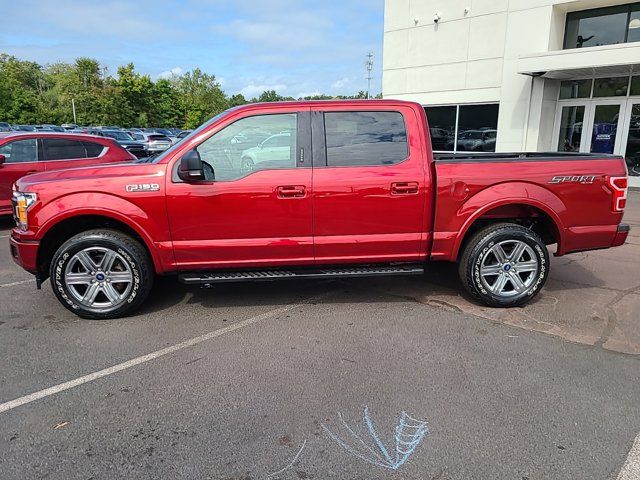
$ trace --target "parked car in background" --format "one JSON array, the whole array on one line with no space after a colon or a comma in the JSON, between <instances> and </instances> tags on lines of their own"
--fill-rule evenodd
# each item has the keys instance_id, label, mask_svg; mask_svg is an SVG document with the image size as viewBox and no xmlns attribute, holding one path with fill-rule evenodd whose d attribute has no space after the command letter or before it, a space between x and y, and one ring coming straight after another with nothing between
<instances>
[{"instance_id":1,"label":"parked car in background","mask_svg":"<svg viewBox=\"0 0 640 480\"><path fill-rule=\"evenodd\" d=\"M178 139L176 135L170 129L164 128L160 128L150 127L152 128L147 128L143 129L145 134L146 133L154 133L164 135L170 139L172 144L177 143Z\"/></svg>"},{"instance_id":2,"label":"parked car in background","mask_svg":"<svg viewBox=\"0 0 640 480\"><path fill-rule=\"evenodd\" d=\"M112 138L120 145L138 158L149 156L147 144L141 141L134 140L132 136L128 132L116 130L97 130L89 133L91 133L106 137Z\"/></svg>"},{"instance_id":3,"label":"parked car in background","mask_svg":"<svg viewBox=\"0 0 640 480\"><path fill-rule=\"evenodd\" d=\"M32 125L16 125L15 131L20 131L33 132L37 131L37 130L36 126Z\"/></svg>"},{"instance_id":4,"label":"parked car in background","mask_svg":"<svg viewBox=\"0 0 640 480\"><path fill-rule=\"evenodd\" d=\"M20 178L29 174L75 167L93 166L105 163L117 163L135 160L134 156L111 139L102 137L64 133L29 132L0 133L0 215L6 215L11 213L11 207L12 185Z\"/></svg>"},{"instance_id":5,"label":"parked car in background","mask_svg":"<svg viewBox=\"0 0 640 480\"><path fill-rule=\"evenodd\" d=\"M74 124L62 124L61 127L66 130L68 131L73 130L78 128L78 125Z\"/></svg>"},{"instance_id":6,"label":"parked car in background","mask_svg":"<svg viewBox=\"0 0 640 480\"><path fill-rule=\"evenodd\" d=\"M180 131L176 136L177 140L179 141L183 139L191 133L192 133L193 130L182 130L184 131Z\"/></svg>"},{"instance_id":7,"label":"parked car in background","mask_svg":"<svg viewBox=\"0 0 640 480\"><path fill-rule=\"evenodd\" d=\"M12 131L13 129L11 125L7 122L0 122L0 132L5 132Z\"/></svg>"},{"instance_id":8,"label":"parked car in background","mask_svg":"<svg viewBox=\"0 0 640 480\"><path fill-rule=\"evenodd\" d=\"M44 124L42 125L36 126L37 130L42 131L64 132L65 132L65 129L59 126L48 124Z\"/></svg>"},{"instance_id":9,"label":"parked car in background","mask_svg":"<svg viewBox=\"0 0 640 480\"><path fill-rule=\"evenodd\" d=\"M159 153L165 151L173 144L170 138L162 134L142 132L142 133L133 133L133 139L144 143L147 145L147 149L150 155Z\"/></svg>"}]
</instances>

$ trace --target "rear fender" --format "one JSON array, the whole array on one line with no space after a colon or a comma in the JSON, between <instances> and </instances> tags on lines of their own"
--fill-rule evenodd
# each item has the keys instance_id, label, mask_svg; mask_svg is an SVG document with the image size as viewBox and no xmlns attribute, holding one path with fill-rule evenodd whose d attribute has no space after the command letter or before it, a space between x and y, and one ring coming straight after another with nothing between
<instances>
[{"instance_id":1,"label":"rear fender","mask_svg":"<svg viewBox=\"0 0 640 480\"><path fill-rule=\"evenodd\" d=\"M466 234L475 221L491 210L506 205L527 205L537 208L547 214L555 224L559 237L558 251L561 252L561 247L565 234L562 216L566 214L567 208L563 201L551 191L538 185L524 182L511 182L491 186L479 192L464 202L457 212L457 217L461 224L453 246L452 259L456 259Z\"/></svg>"}]
</instances>

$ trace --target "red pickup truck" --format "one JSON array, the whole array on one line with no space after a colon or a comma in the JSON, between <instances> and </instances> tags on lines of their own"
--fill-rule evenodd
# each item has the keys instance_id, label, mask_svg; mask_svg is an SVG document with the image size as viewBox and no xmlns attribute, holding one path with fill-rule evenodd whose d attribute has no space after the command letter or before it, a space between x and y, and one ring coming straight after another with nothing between
<instances>
[{"instance_id":1,"label":"red pickup truck","mask_svg":"<svg viewBox=\"0 0 640 480\"><path fill-rule=\"evenodd\" d=\"M13 259L36 276L38 286L49 276L54 291L63 305L83 318L109 318L125 315L140 305L148 295L155 275L177 274L180 280L189 284L282 279L421 274L429 261L458 262L461 282L472 296L490 306L506 307L524 304L539 292L549 275L548 245L557 244L556 255L623 245L630 227L621 223L626 200L627 172L622 157L578 154L433 154L425 112L420 104L388 100L364 101L292 102L247 105L224 111L158 157L135 163L74 169L30 175L16 182L13 203L17 225L10 238Z\"/></svg>"}]
</instances>

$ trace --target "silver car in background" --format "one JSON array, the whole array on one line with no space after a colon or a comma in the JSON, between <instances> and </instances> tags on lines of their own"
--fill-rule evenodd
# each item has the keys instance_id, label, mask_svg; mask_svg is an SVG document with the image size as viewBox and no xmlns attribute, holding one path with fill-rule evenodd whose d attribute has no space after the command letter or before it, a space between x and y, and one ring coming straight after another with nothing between
<instances>
[{"instance_id":1,"label":"silver car in background","mask_svg":"<svg viewBox=\"0 0 640 480\"><path fill-rule=\"evenodd\" d=\"M156 154L164 151L168 149L172 144L172 140L168 136L161 134L156 133L140 132L132 132L133 139L145 143L147 146L147 150L150 155Z\"/></svg>"}]
</instances>

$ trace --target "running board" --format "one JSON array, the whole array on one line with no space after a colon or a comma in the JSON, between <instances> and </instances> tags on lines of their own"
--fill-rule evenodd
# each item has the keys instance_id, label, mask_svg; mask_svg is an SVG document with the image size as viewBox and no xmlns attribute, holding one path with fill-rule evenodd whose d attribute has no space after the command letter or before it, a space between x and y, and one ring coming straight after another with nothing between
<instances>
[{"instance_id":1,"label":"running board","mask_svg":"<svg viewBox=\"0 0 640 480\"><path fill-rule=\"evenodd\" d=\"M411 275L420 275L424 273L424 267L419 264L384 266L336 267L313 268L307 269L287 269L267 270L220 272L196 272L180 274L179 279L183 284L205 284L253 281L267 281L289 279L314 279L382 276Z\"/></svg>"}]
</instances>

